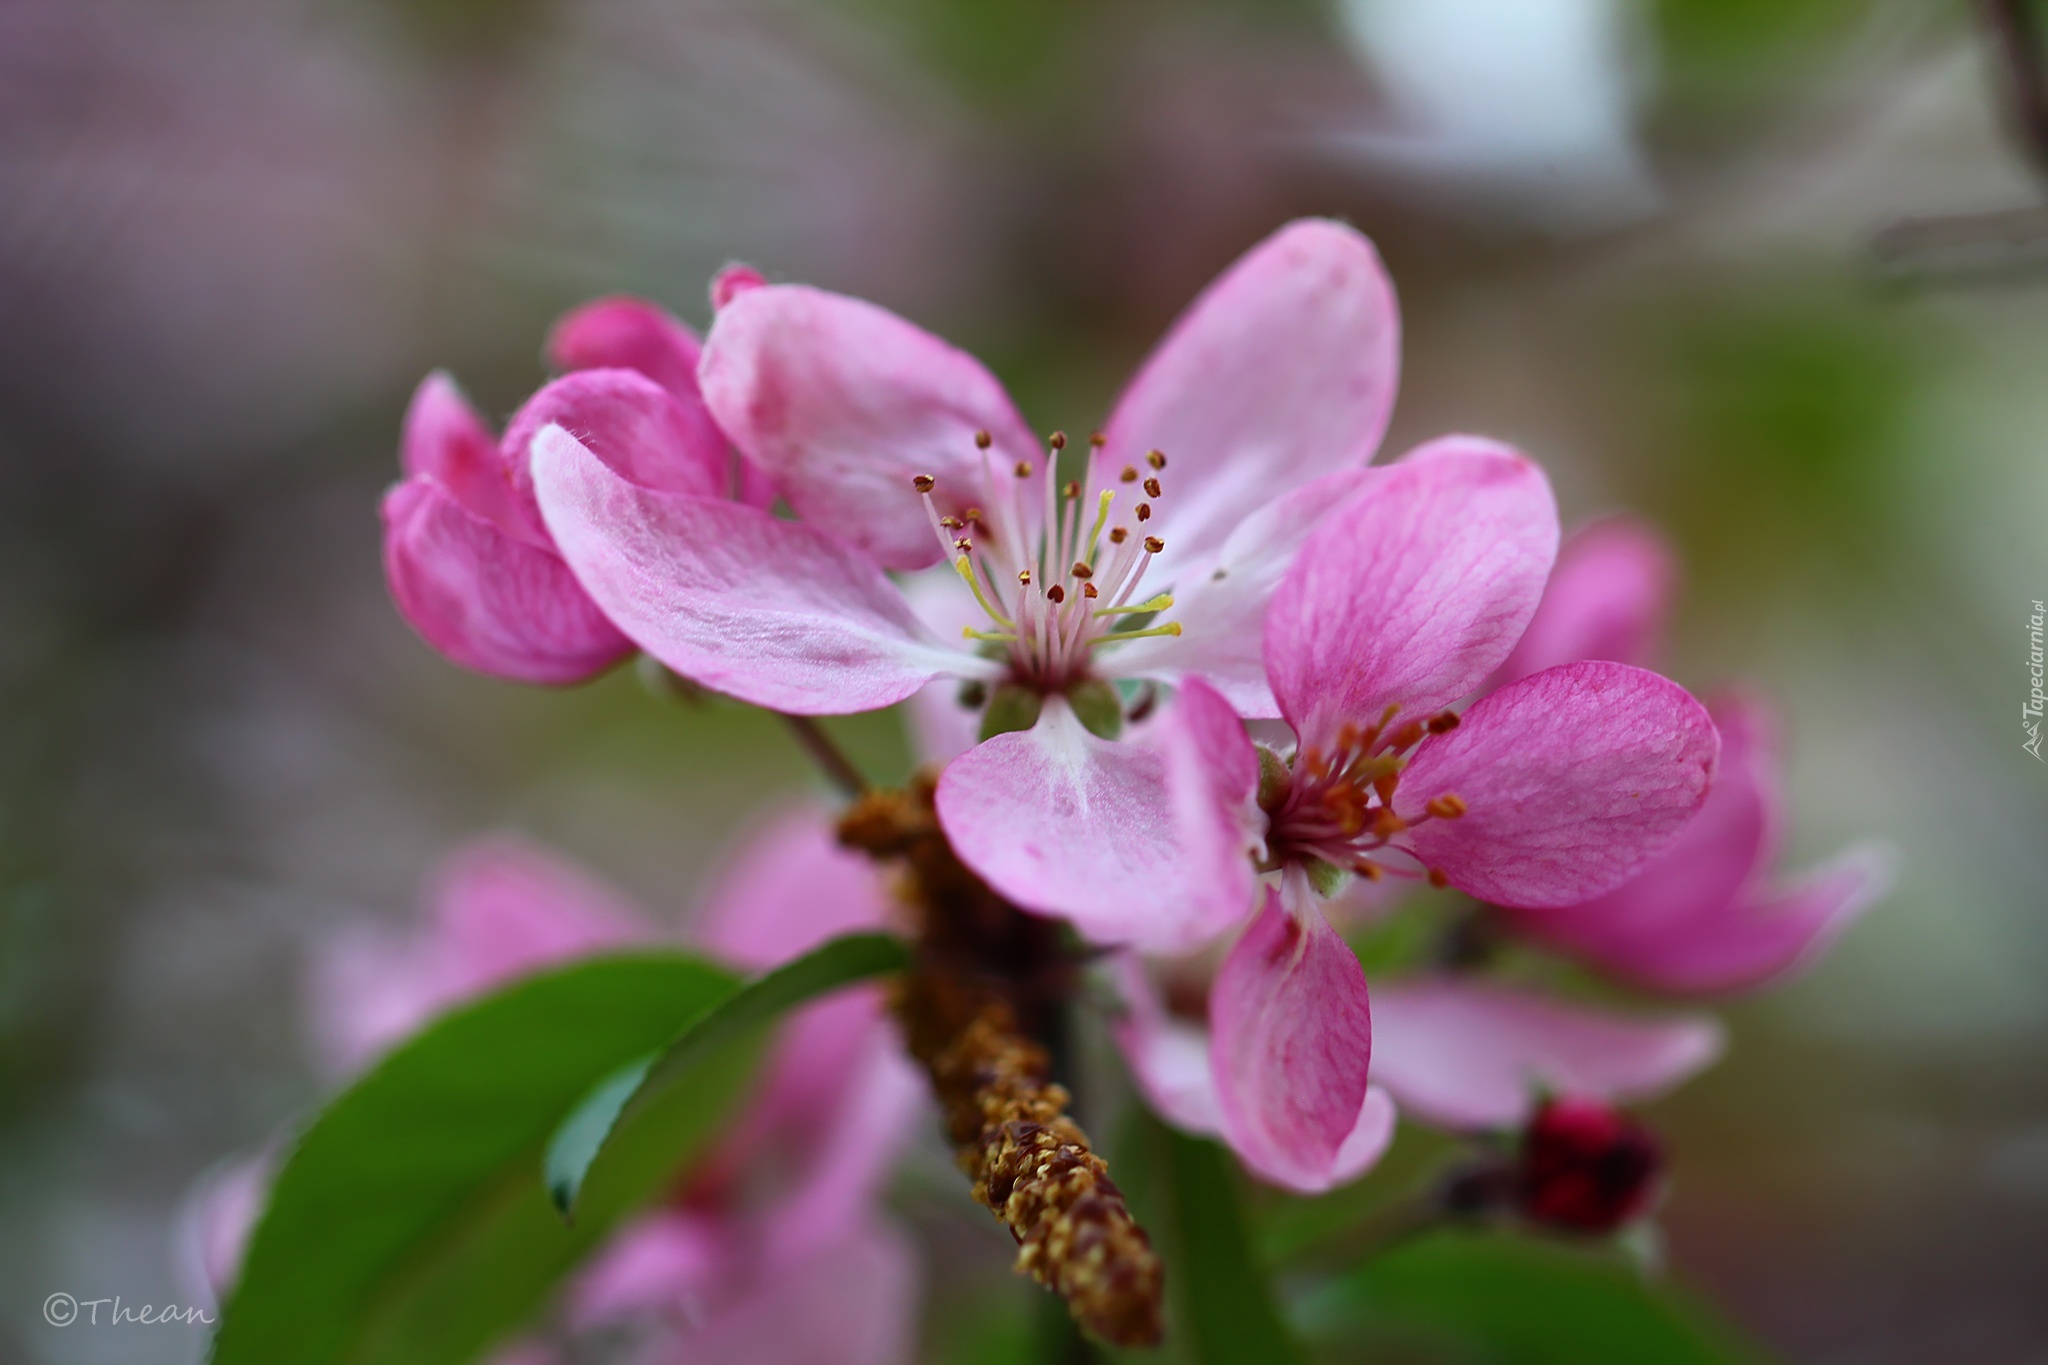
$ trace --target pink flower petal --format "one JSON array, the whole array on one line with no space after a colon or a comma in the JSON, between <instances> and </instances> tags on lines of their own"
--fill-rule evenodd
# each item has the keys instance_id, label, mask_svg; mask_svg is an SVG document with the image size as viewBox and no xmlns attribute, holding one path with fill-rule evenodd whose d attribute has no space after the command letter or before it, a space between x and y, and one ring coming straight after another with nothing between
<instances>
[{"instance_id":1,"label":"pink flower petal","mask_svg":"<svg viewBox=\"0 0 2048 1365\"><path fill-rule=\"evenodd\" d=\"M1471 437L1447 437L1426 445L1392 466L1371 471L1361 489L1322 519L1274 595L1264 629L1264 657L1275 696L1306 747L1328 746L1342 723L1377 724L1390 704L1419 720L1469 692L1504 659L1536 607L1556 547L1557 521L1548 482L1538 467L1508 447Z\"/></svg>"},{"instance_id":2,"label":"pink flower petal","mask_svg":"<svg viewBox=\"0 0 2048 1365\"><path fill-rule=\"evenodd\" d=\"M1262 627L1272 595L1321 517L1364 483L1367 472L1347 469L1281 495L1243 519L1214 554L1198 559L1182 558L1160 578L1172 586L1176 602L1170 618L1183 624L1182 635L1153 637L1110 648L1097 657L1100 671L1112 677L1152 677L1175 684L1198 673L1222 693L1241 716L1273 718L1280 714L1266 678L1262 647Z\"/></svg>"},{"instance_id":3,"label":"pink flower petal","mask_svg":"<svg viewBox=\"0 0 2048 1365\"><path fill-rule=\"evenodd\" d=\"M1346 1168L1378 1155L1375 1130L1352 1141L1363 1124L1377 1130L1383 1115L1366 1101L1374 1032L1365 981L1356 956L1325 922L1304 885L1296 893L1302 911L1283 909L1280 892L1268 889L1264 906L1219 969L1210 997L1211 1052L1226 1139L1252 1172L1267 1180L1305 1193L1326 1189L1360 1170Z\"/></svg>"},{"instance_id":4,"label":"pink flower petal","mask_svg":"<svg viewBox=\"0 0 2048 1365\"><path fill-rule=\"evenodd\" d=\"M1676 575L1675 557L1663 537L1647 524L1616 516L1582 527L1563 542L1541 603L1523 636L1495 678L1495 687L1560 664L1595 658L1649 667L1655 660Z\"/></svg>"},{"instance_id":5,"label":"pink flower petal","mask_svg":"<svg viewBox=\"0 0 2048 1365\"><path fill-rule=\"evenodd\" d=\"M696 335L665 309L649 301L629 296L606 296L570 310L556 321L546 341L548 363L558 372L598 369L625 369L637 371L679 398L699 399L696 372L702 348Z\"/></svg>"},{"instance_id":6,"label":"pink flower petal","mask_svg":"<svg viewBox=\"0 0 2048 1365\"><path fill-rule=\"evenodd\" d=\"M1138 743L1105 741L1086 731L1063 698L1052 696L1033 730L998 735L949 764L935 795L939 818L961 859L995 889L1029 911L1066 918L1095 943L1132 945L1166 953L1192 946L1243 915L1246 905L1238 886L1213 884L1211 860L1192 858L1181 838L1165 758Z\"/></svg>"},{"instance_id":7,"label":"pink flower petal","mask_svg":"<svg viewBox=\"0 0 2048 1365\"><path fill-rule=\"evenodd\" d=\"M839 846L825 809L808 803L780 811L749 837L704 897L690 937L707 951L748 971L762 971L787 961L840 934L884 927L893 922L892 903L880 871L870 859Z\"/></svg>"},{"instance_id":8,"label":"pink flower petal","mask_svg":"<svg viewBox=\"0 0 2048 1365\"><path fill-rule=\"evenodd\" d=\"M1810 967L1861 913L1885 894L1892 882L1893 852L1882 844L1866 844L1812 872L1787 889L1765 892L1753 890L1716 913L1665 924L1636 938L1612 937L1587 955L1619 975L1647 988L1681 994L1703 994L1746 990L1782 981Z\"/></svg>"},{"instance_id":9,"label":"pink flower petal","mask_svg":"<svg viewBox=\"0 0 2048 1365\"><path fill-rule=\"evenodd\" d=\"M685 1328L670 1346L645 1358L653 1365L894 1365L913 1358L921 1288L917 1256L909 1239L890 1223L874 1221L820 1248L802 1262L759 1275L739 1294L709 1311L693 1328Z\"/></svg>"},{"instance_id":10,"label":"pink flower petal","mask_svg":"<svg viewBox=\"0 0 2048 1365\"><path fill-rule=\"evenodd\" d=\"M507 426L504 441L508 462L528 501L532 500L531 450L538 435L550 426L563 428L622 479L647 490L721 498L728 492L729 462L725 439L700 403L681 401L647 376L626 369L602 369L573 372L544 386L525 403Z\"/></svg>"},{"instance_id":11,"label":"pink flower petal","mask_svg":"<svg viewBox=\"0 0 2048 1365\"><path fill-rule=\"evenodd\" d=\"M1172 554L1201 554L1220 544L1243 513L1306 481L1368 461L1378 446L1392 408L1399 370L1399 316L1393 290L1372 244L1352 228L1328 220L1310 219L1290 223L1249 251L1192 302L1125 390L1105 430L1107 443L1094 462L1096 484L1157 448L1168 456L1160 520Z\"/></svg>"},{"instance_id":12,"label":"pink flower petal","mask_svg":"<svg viewBox=\"0 0 2048 1365\"><path fill-rule=\"evenodd\" d=\"M515 539L544 550L553 548L531 508L522 504L494 436L447 373L437 370L419 384L406 414L401 435L401 464L409 480L428 479L465 511Z\"/></svg>"},{"instance_id":13,"label":"pink flower petal","mask_svg":"<svg viewBox=\"0 0 2048 1365\"><path fill-rule=\"evenodd\" d=\"M266 1207L275 1163L269 1151L222 1162L200 1177L179 1205L174 1232L176 1269L183 1288L201 1303L218 1304L228 1296L235 1285L250 1238Z\"/></svg>"},{"instance_id":14,"label":"pink flower petal","mask_svg":"<svg viewBox=\"0 0 2048 1365\"><path fill-rule=\"evenodd\" d=\"M1618 1100L1642 1100L1655 1097L1711 1064L1721 1053L1724 1035L1711 1016L1639 1017L1570 1004L1535 992L1486 981L1445 977L1383 984L1374 991L1374 1078L1390 1090L1404 1111L1451 1129L1509 1128L1526 1121L1543 1091Z\"/></svg>"},{"instance_id":15,"label":"pink flower petal","mask_svg":"<svg viewBox=\"0 0 2048 1365\"><path fill-rule=\"evenodd\" d=\"M807 287L770 285L746 289L720 307L708 339L699 375L710 410L744 455L773 477L796 514L853 542L889 569L910 570L937 562L941 550L911 480L921 473L936 477L935 499L951 514L989 501L989 468L1007 482L1014 462L1045 457L995 378L969 355L873 304ZM974 444L978 430L991 432L995 446L986 461Z\"/></svg>"},{"instance_id":16,"label":"pink flower petal","mask_svg":"<svg viewBox=\"0 0 2048 1365\"><path fill-rule=\"evenodd\" d=\"M579 1331L631 1323L636 1319L700 1315L738 1271L741 1253L730 1228L714 1217L677 1209L657 1209L621 1227L569 1283L565 1317Z\"/></svg>"},{"instance_id":17,"label":"pink flower petal","mask_svg":"<svg viewBox=\"0 0 2048 1365\"><path fill-rule=\"evenodd\" d=\"M1220 1136L1223 1131L1222 1110L1210 1057L1210 1036L1206 1027L1171 1018L1136 953L1117 952L1108 965L1124 1007L1111 1020L1110 1031L1150 1109L1178 1129L1199 1135Z\"/></svg>"},{"instance_id":18,"label":"pink flower petal","mask_svg":"<svg viewBox=\"0 0 2048 1365\"><path fill-rule=\"evenodd\" d=\"M608 669L632 651L632 644L598 610L560 558L510 535L464 510L432 478L416 477L391 489L383 503L385 569L389 589L403 617L431 646L456 663L482 673L523 682L560 685L583 681Z\"/></svg>"},{"instance_id":19,"label":"pink flower petal","mask_svg":"<svg viewBox=\"0 0 2048 1365\"><path fill-rule=\"evenodd\" d=\"M477 840L457 850L442 862L431 887L432 933L440 951L449 985L462 996L479 993L542 968L651 940L654 930L637 908L578 867L522 840L502 836Z\"/></svg>"},{"instance_id":20,"label":"pink flower petal","mask_svg":"<svg viewBox=\"0 0 2048 1365\"><path fill-rule=\"evenodd\" d=\"M663 493L632 485L559 428L547 428L533 442L535 485L551 531L584 588L635 643L681 675L754 704L799 714L840 714L882 708L905 698L936 676L988 676L997 666L931 640L889 578L862 552L806 524L783 521L752 508L720 500Z\"/></svg>"},{"instance_id":21,"label":"pink flower petal","mask_svg":"<svg viewBox=\"0 0 2048 1365\"><path fill-rule=\"evenodd\" d=\"M1674 682L1628 665L1589 661L1550 669L1490 694L1469 708L1458 728L1422 742L1401 779L1394 804L1397 814L1416 825L1397 841L1461 890L1499 905L1540 908L1571 905L1615 887L1676 838L1704 801L1714 772L1719 739L1705 708ZM1455 819L1424 818L1425 803L1447 792L1462 797L1467 813Z\"/></svg>"},{"instance_id":22,"label":"pink flower petal","mask_svg":"<svg viewBox=\"0 0 2048 1365\"><path fill-rule=\"evenodd\" d=\"M1728 922L1739 899L1768 872L1782 824L1777 757L1761 705L1749 699L1719 700L1709 709L1723 741L1713 785L1699 812L1667 848L1627 881L1593 900L1559 909L1526 912L1517 918L1528 931L1557 945L1614 965L1632 960L1646 946L1653 949L1669 930L1695 934Z\"/></svg>"}]
</instances>

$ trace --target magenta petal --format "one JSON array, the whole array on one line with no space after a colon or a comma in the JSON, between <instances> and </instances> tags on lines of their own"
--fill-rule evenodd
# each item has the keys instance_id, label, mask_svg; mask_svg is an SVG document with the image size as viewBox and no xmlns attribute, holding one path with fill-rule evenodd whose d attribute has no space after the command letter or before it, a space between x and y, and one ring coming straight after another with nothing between
<instances>
[{"instance_id":1,"label":"magenta petal","mask_svg":"<svg viewBox=\"0 0 2048 1365\"><path fill-rule=\"evenodd\" d=\"M599 369L625 369L637 371L678 397L698 398L696 372L702 346L693 332L663 308L651 302L628 296L611 296L591 301L568 312L556 321L547 339L546 352L550 365L559 372Z\"/></svg>"},{"instance_id":2,"label":"magenta petal","mask_svg":"<svg viewBox=\"0 0 2048 1365\"><path fill-rule=\"evenodd\" d=\"M987 676L996 666L931 640L897 589L866 554L808 525L780 520L756 509L716 499L662 493L628 483L559 428L548 428L533 442L536 488L551 531L581 584L635 643L684 677L754 704L799 714L843 714L890 706L939 675Z\"/></svg>"},{"instance_id":3,"label":"magenta petal","mask_svg":"<svg viewBox=\"0 0 2048 1365\"><path fill-rule=\"evenodd\" d=\"M1540 605L1523 636L1494 679L1496 687L1556 665L1592 658L1646 666L1654 663L1677 571L1670 545L1653 528L1629 518L1615 517L1587 525L1564 540Z\"/></svg>"},{"instance_id":4,"label":"magenta petal","mask_svg":"<svg viewBox=\"0 0 2048 1365\"><path fill-rule=\"evenodd\" d=\"M696 1314L736 1270L740 1251L731 1232L710 1215L661 1208L633 1220L616 1232L570 1282L565 1308L568 1321L580 1331L679 1313Z\"/></svg>"},{"instance_id":5,"label":"magenta petal","mask_svg":"<svg viewBox=\"0 0 2048 1365\"><path fill-rule=\"evenodd\" d=\"M498 837L477 840L456 851L441 864L430 892L434 932L448 985L461 996L479 992L547 966L651 940L654 930L633 905L574 865L516 838Z\"/></svg>"},{"instance_id":6,"label":"magenta petal","mask_svg":"<svg viewBox=\"0 0 2048 1365\"><path fill-rule=\"evenodd\" d=\"M623 479L649 490L719 497L727 493L730 473L726 441L700 402L680 399L646 376L624 368L573 372L544 386L525 403L508 424L503 443L511 467L530 490L532 447L540 432L553 425L565 429Z\"/></svg>"},{"instance_id":7,"label":"magenta petal","mask_svg":"<svg viewBox=\"0 0 2048 1365\"><path fill-rule=\"evenodd\" d=\"M840 934L883 927L891 922L891 898L873 861L839 846L827 811L807 804L780 811L746 840L704 898L691 937L708 951L746 970L759 971L779 965Z\"/></svg>"},{"instance_id":8,"label":"magenta petal","mask_svg":"<svg viewBox=\"0 0 2048 1365\"><path fill-rule=\"evenodd\" d=\"M1326 746L1342 723L1376 724L1389 704L1419 720L1468 693L1503 661L1534 611L1557 546L1557 512L1541 469L1508 447L1472 437L1447 437L1428 444L1394 465L1371 471L1361 489L1323 518L1275 592L1264 630L1264 659L1276 699L1305 746Z\"/></svg>"},{"instance_id":9,"label":"magenta petal","mask_svg":"<svg viewBox=\"0 0 2048 1365\"><path fill-rule=\"evenodd\" d=\"M1175 554L1211 550L1248 508L1335 470L1366 464L1378 446L1392 408L1399 370L1399 316L1393 289L1371 243L1355 230L1330 220L1310 219L1290 223L1245 254L1195 299L1124 391L1105 430L1107 444L1095 459L1096 486L1156 448L1168 455L1161 531Z\"/></svg>"},{"instance_id":10,"label":"magenta petal","mask_svg":"<svg viewBox=\"0 0 2048 1365\"><path fill-rule=\"evenodd\" d=\"M922 473L937 479L934 497L950 514L989 501L988 464L1006 481L1016 460L1042 461L1043 454L1000 385L974 358L873 304L806 287L769 285L744 290L721 306L708 338L699 377L710 409L739 450L771 476L799 516L845 537L892 570L918 569L941 559L941 549L911 480ZM995 444L987 462L975 448L976 431L989 431Z\"/></svg>"},{"instance_id":11,"label":"magenta petal","mask_svg":"<svg viewBox=\"0 0 2048 1365\"><path fill-rule=\"evenodd\" d=\"M1283 494L1244 518L1210 556L1177 558L1171 566L1155 565L1176 596L1171 618L1184 626L1181 635L1146 638L1102 652L1097 665L1114 677L1154 677L1174 684L1197 673L1224 695L1240 716L1272 718L1280 713L1266 679L1261 631L1273 593L1322 516L1367 480L1366 470L1345 470Z\"/></svg>"},{"instance_id":12,"label":"magenta petal","mask_svg":"<svg viewBox=\"0 0 2048 1365\"><path fill-rule=\"evenodd\" d=\"M1704 994L1745 990L1784 980L1812 965L1849 924L1888 890L1892 881L1893 854L1886 846L1873 844L1861 846L1785 889L1769 892L1752 891L1715 913L1663 924L1640 936L1608 938L1586 954L1624 978L1651 989L1683 994Z\"/></svg>"},{"instance_id":13,"label":"magenta petal","mask_svg":"<svg viewBox=\"0 0 2048 1365\"><path fill-rule=\"evenodd\" d=\"M1724 1047L1720 1025L1709 1016L1639 1017L1570 1004L1535 992L1486 981L1446 977L1384 984L1374 991L1374 1078L1392 1092L1404 1111L1451 1129L1508 1128L1525 1120L1544 1091L1632 1102L1655 1097L1715 1061Z\"/></svg>"},{"instance_id":14,"label":"magenta petal","mask_svg":"<svg viewBox=\"0 0 2048 1365\"><path fill-rule=\"evenodd\" d=\"M401 437L401 462L409 480L428 479L465 511L509 535L543 550L552 547L531 508L523 505L504 464L497 440L447 373L436 370L416 390L405 417Z\"/></svg>"},{"instance_id":15,"label":"magenta petal","mask_svg":"<svg viewBox=\"0 0 2048 1365\"><path fill-rule=\"evenodd\" d=\"M1488 695L1468 709L1458 729L1424 740L1401 778L1395 801L1397 815L1417 824L1397 841L1468 894L1505 906L1539 908L1573 905L1616 886L1677 837L1705 799L1715 768L1719 738L1705 708L1674 682L1628 665L1588 661L1547 670ZM1424 818L1425 803L1448 792L1462 797L1467 813L1455 819Z\"/></svg>"},{"instance_id":16,"label":"magenta petal","mask_svg":"<svg viewBox=\"0 0 2048 1365\"><path fill-rule=\"evenodd\" d=\"M389 589L403 617L430 645L458 664L491 675L529 683L566 684L583 681L611 667L631 651L631 644L597 608L559 557L515 538L465 511L432 479L417 477L393 488L383 502L385 568Z\"/></svg>"},{"instance_id":17,"label":"magenta petal","mask_svg":"<svg viewBox=\"0 0 2048 1365\"><path fill-rule=\"evenodd\" d=\"M935 795L939 818L961 859L991 886L1027 910L1068 919L1088 938L1100 944L1129 944L1164 953L1193 947L1245 913L1239 886L1214 884L1209 860L1196 858L1183 846L1165 759L1138 743L1105 741L1086 731L1063 698L1052 696L1033 730L998 735L949 764Z\"/></svg>"},{"instance_id":18,"label":"magenta petal","mask_svg":"<svg viewBox=\"0 0 2048 1365\"><path fill-rule=\"evenodd\" d=\"M1219 969L1210 997L1211 1051L1226 1139L1253 1173L1288 1188L1311 1192L1336 1184L1344 1148L1365 1115L1373 1032L1366 983L1355 954L1329 926L1302 887L1300 914L1283 908L1280 893L1268 888L1264 905Z\"/></svg>"},{"instance_id":19,"label":"magenta petal","mask_svg":"<svg viewBox=\"0 0 2048 1365\"><path fill-rule=\"evenodd\" d=\"M1653 948L1671 932L1692 936L1728 923L1739 900L1767 874L1779 839L1781 797L1774 745L1760 704L1746 699L1721 700L1709 709L1723 741L1712 787L1698 814L1665 850L1616 888L1583 904L1522 914L1518 919L1530 932L1559 946L1614 966L1634 960L1646 945Z\"/></svg>"}]
</instances>

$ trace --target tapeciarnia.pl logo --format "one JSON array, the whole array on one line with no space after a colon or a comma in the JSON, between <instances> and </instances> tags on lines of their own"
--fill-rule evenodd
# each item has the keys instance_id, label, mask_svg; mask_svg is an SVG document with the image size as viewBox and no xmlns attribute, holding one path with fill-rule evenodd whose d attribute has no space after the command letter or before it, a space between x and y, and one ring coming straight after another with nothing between
<instances>
[{"instance_id":1,"label":"tapeciarnia.pl logo","mask_svg":"<svg viewBox=\"0 0 2048 1365\"><path fill-rule=\"evenodd\" d=\"M2044 761L2042 750L2042 723L2044 704L2048 704L2048 695L2044 695L2044 618L2048 618L2048 608L2042 600L2033 600L2029 627L2030 646L2028 664L2031 680L2029 698L2023 707L2022 722L2027 737L2022 747L2038 760Z\"/></svg>"}]
</instances>

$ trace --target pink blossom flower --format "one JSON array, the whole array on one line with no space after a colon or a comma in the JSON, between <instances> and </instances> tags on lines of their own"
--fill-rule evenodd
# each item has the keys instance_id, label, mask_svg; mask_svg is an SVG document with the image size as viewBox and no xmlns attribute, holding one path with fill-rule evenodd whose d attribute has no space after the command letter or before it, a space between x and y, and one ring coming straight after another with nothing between
<instances>
[{"instance_id":1,"label":"pink blossom flower","mask_svg":"<svg viewBox=\"0 0 2048 1365\"><path fill-rule=\"evenodd\" d=\"M534 445L535 487L555 543L588 594L625 635L678 673L752 703L802 715L887 707L942 679L964 679L995 697L983 729L1013 731L949 775L938 805L949 831L988 807L1032 807L1036 830L1064 822L1064 838L1118 842L1162 772L1156 753L1112 740L1124 710L1115 682L1204 676L1246 715L1278 714L1258 653L1259 623L1272 590L1319 515L1360 479L1388 420L1399 360L1395 297L1371 245L1349 227L1303 220L1256 246L1199 297L1133 379L1088 455L1085 476L1065 483L992 375L969 356L875 305L809 288L736 280L710 331L699 373L708 407L736 447L773 478L799 520L626 478L568 431L543 432ZM1118 912L1075 920L1106 941L1142 927L1132 897L1169 895L1179 868L1157 862L1119 870ZM951 605L922 613L891 576L938 566ZM1033 882L976 867L1027 908L1053 910Z\"/></svg>"},{"instance_id":2,"label":"pink blossom flower","mask_svg":"<svg viewBox=\"0 0 2048 1365\"><path fill-rule=\"evenodd\" d=\"M1810 962L1886 885L1886 853L1875 845L1857 849L1787 890L1766 881L1783 830L1774 745L1761 702L1739 692L1709 703L1723 742L1715 782L1700 812L1668 847L1621 885L1574 906L1507 909L1506 926L1637 987L1670 995L1750 988L1780 978ZM1585 1005L1467 974L1384 983L1375 990L1376 1076L1408 1111L1450 1128L1511 1127L1525 1120L1540 1090L1617 1100L1648 1100L1717 1059L1724 1035L1715 1020L1698 1014L1647 1015ZM1566 540L1538 611L1494 681L1505 686L1548 668L1590 659L1653 663L1676 578L1673 556L1656 531L1626 518L1591 523Z\"/></svg>"},{"instance_id":3,"label":"pink blossom flower","mask_svg":"<svg viewBox=\"0 0 2048 1365\"><path fill-rule=\"evenodd\" d=\"M1316 904L1347 876L1423 875L1503 905L1569 906L1614 886L1677 836L1706 798L1718 743L1706 710L1672 682L1630 665L1584 661L1542 670L1489 693L1460 714L1445 709L1475 689L1506 660L1534 613L1557 545L1556 515L1546 479L1521 455L1490 442L1454 436L1375 471L1313 531L1274 595L1264 629L1264 659L1281 712L1298 740L1291 760L1256 749L1226 698L1199 679L1189 679L1151 738L1167 777L1141 839L1192 865L1201 894L1143 901L1136 909L1159 920L1149 940L1184 948L1223 933L1258 909L1222 964L1208 998L1207 1085L1199 1083L1186 1034L1161 1033L1159 1011L1139 1001L1119 1029L1142 1086L1169 1117L1206 1119L1260 1176L1309 1189L1352 1176L1391 1108L1367 1086L1374 1036L1363 972ZM1032 868L1064 899L1084 900L1127 849L1090 841ZM1011 816L1008 836L1022 845L1039 832ZM1256 889L1261 871L1281 873L1278 888ZM955 761L946 779L994 746ZM954 829L968 849L982 831ZM1007 857L991 836L984 858Z\"/></svg>"},{"instance_id":4,"label":"pink blossom flower","mask_svg":"<svg viewBox=\"0 0 2048 1365\"><path fill-rule=\"evenodd\" d=\"M699 342L683 325L649 303L608 298L574 311L557 323L548 348L556 367L574 372L540 390L515 415L501 440L494 437L446 374L436 372L422 382L407 413L400 447L404 477L383 502L386 578L402 614L428 642L459 665L528 683L562 684L584 680L616 664L633 648L576 583L540 516L533 496L529 452L535 433L554 423L572 430L620 476L664 489L721 497L737 478L741 493L764 503L769 495L756 473L737 469L698 392L695 377Z\"/></svg>"},{"instance_id":5,"label":"pink blossom flower","mask_svg":"<svg viewBox=\"0 0 2048 1365\"><path fill-rule=\"evenodd\" d=\"M678 1200L624 1227L567 1289L563 1320L574 1331L627 1323L653 1329L645 1358L765 1365L802 1357L844 1365L883 1365L907 1357L919 1290L915 1259L906 1237L875 1209L880 1184L904 1137L922 1088L869 989L845 992L806 1007L785 1021L749 1104L711 1152L691 1169ZM433 884L430 922L415 936L349 934L318 960L314 980L313 1030L325 1063L352 1071L459 1001L548 965L661 937L638 911L573 867L514 840L475 843L451 857ZM782 816L750 843L714 888L689 935L706 952L748 970L764 970L836 934L887 922L888 896L871 864L838 848L820 814L803 809ZM241 1165L211 1179L194 1198L183 1236L188 1256L218 1290L230 1283L268 1178L260 1165ZM545 1344L528 1340L510 1347L500 1361L555 1361Z\"/></svg>"}]
</instances>

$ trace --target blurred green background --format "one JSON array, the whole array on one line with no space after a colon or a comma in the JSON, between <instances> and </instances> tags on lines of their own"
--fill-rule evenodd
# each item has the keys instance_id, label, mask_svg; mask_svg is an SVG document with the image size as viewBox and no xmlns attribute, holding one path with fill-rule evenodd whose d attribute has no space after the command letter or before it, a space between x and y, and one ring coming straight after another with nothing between
<instances>
[{"instance_id":1,"label":"blurred green background","mask_svg":"<svg viewBox=\"0 0 2048 1365\"><path fill-rule=\"evenodd\" d=\"M0 9L0 1283L0 1359L59 1363L197 1360L197 1335L54 1329L39 1318L49 1291L182 1300L166 1248L176 1202L194 1175L312 1103L297 991L308 944L345 920L413 915L417 879L455 838L510 826L563 847L654 906L679 913L733 829L807 774L781 734L758 715L661 703L624 673L565 694L462 675L410 636L383 594L376 513L410 386L440 365L501 416L540 380L539 338L560 309L599 292L645 292L701 326L707 277L728 258L880 301L988 357L1038 425L1086 429L1179 305L1237 252L1294 214L1342 214L1378 240L1401 292L1408 342L1391 451L1450 428L1512 439L1549 467L1570 521L1628 506L1662 521L1688 569L1671 668L1697 690L1747 678L1776 696L1789 733L1795 867L1873 833L1904 851L1901 885L1809 980L1734 1008L1727 1061L1653 1112L1677 1153L1668 1242L1678 1275L1779 1356L1813 1362L2048 1361L2048 770L2020 750L2029 603L2048 594L2048 277L2027 272L2029 239L1962 274L1872 249L1897 221L2039 208L2042 196L2002 119L2002 57L1963 0L311 0L12 0ZM972 1208L913 1191L908 1203L944 1256L928 1349L982 1352L977 1304L1018 1306L1000 1237ZM903 761L891 718L840 727L878 770Z\"/></svg>"}]
</instances>

